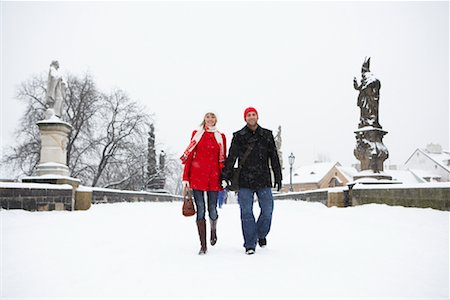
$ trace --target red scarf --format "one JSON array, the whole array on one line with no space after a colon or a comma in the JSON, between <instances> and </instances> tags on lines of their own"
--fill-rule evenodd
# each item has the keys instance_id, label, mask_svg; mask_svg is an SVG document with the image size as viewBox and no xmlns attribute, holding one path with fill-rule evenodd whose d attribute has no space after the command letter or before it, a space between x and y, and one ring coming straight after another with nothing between
<instances>
[{"instance_id":1,"label":"red scarf","mask_svg":"<svg viewBox=\"0 0 450 300\"><path fill-rule=\"evenodd\" d=\"M196 147L198 144L201 138L205 132L214 132L214 136L219 146L219 163L221 168L223 168L224 164L225 156L225 152L223 140L222 135L216 128L215 126L211 127L209 127L205 125L204 127L200 127L197 131L192 138L190 143L180 158L183 164L185 164L189 156Z\"/></svg>"}]
</instances>

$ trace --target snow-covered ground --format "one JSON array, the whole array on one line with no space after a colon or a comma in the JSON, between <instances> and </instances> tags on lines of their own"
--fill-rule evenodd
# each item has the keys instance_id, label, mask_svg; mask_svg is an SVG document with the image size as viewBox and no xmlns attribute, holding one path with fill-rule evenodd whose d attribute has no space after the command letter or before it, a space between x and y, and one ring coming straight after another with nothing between
<instances>
[{"instance_id":1,"label":"snow-covered ground","mask_svg":"<svg viewBox=\"0 0 450 300\"><path fill-rule=\"evenodd\" d=\"M374 204L348 208L327 208L321 204L298 201L276 201L272 228L266 249L257 248L255 256L244 255L238 204L227 204L219 211L218 242L204 257L197 254L199 246L194 217L186 218L181 215L181 203L125 203L93 205L89 211L76 211L28 212L19 210L1 211L1 298L114 298L118 299L143 298L274 298L398 298L447 299L449 295L449 212L426 209L395 207Z\"/></svg>"}]
</instances>

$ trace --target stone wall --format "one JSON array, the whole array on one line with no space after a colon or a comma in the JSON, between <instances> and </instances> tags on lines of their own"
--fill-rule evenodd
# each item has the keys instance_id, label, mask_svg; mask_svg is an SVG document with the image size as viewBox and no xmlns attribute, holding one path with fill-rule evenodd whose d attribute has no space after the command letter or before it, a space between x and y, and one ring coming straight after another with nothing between
<instances>
[{"instance_id":1,"label":"stone wall","mask_svg":"<svg viewBox=\"0 0 450 300\"><path fill-rule=\"evenodd\" d=\"M94 188L81 186L76 188L68 184L21 183L0 182L0 201L2 209L22 209L30 211L75 210L86 210L90 208L91 204L102 203L131 202L139 202L144 201L155 202L182 201L182 196L160 193L140 192L98 188Z\"/></svg>"},{"instance_id":2,"label":"stone wall","mask_svg":"<svg viewBox=\"0 0 450 300\"><path fill-rule=\"evenodd\" d=\"M0 201L2 209L22 209L30 211L70 210L85 210L90 208L91 204L104 203L131 202L140 202L144 201L159 202L182 201L182 196L160 193L140 192L109 189L80 187L74 192L72 186L67 184L59 185L54 184L22 183L0 183ZM412 207L429 208L450 211L450 184L445 182L440 184L420 184L413 186L387 185L378 185L374 186L359 184L355 186L349 191L344 187L302 192L274 194L274 200L299 200L311 202L319 202L327 206L336 206L340 207L360 205L374 203Z\"/></svg>"},{"instance_id":3,"label":"stone wall","mask_svg":"<svg viewBox=\"0 0 450 300\"><path fill-rule=\"evenodd\" d=\"M329 191L328 193L328 197L327 206L330 207L334 206L339 207L345 207L350 206L349 200L348 189L339 189L341 190L333 191Z\"/></svg>"},{"instance_id":4,"label":"stone wall","mask_svg":"<svg viewBox=\"0 0 450 300\"><path fill-rule=\"evenodd\" d=\"M326 190L316 190L314 191L298 192L274 194L273 196L275 200L299 200L311 202L319 202L325 205L327 205L328 199L328 191Z\"/></svg>"},{"instance_id":5,"label":"stone wall","mask_svg":"<svg viewBox=\"0 0 450 300\"><path fill-rule=\"evenodd\" d=\"M141 191L128 191L108 189L98 188L92 188L92 204L103 203L131 202L143 202L141 201L159 202L182 201L183 197L181 196L169 194L159 193L153 193Z\"/></svg>"},{"instance_id":6,"label":"stone wall","mask_svg":"<svg viewBox=\"0 0 450 300\"><path fill-rule=\"evenodd\" d=\"M334 206L341 207L354 206L373 203L408 207L431 208L441 210L450 211L450 183L434 183L430 184L422 183L417 185L381 184L374 185L366 184L358 184L350 190L346 187L340 187L304 192L274 194L274 199L279 200L298 200L314 202L319 202L329 207Z\"/></svg>"},{"instance_id":7,"label":"stone wall","mask_svg":"<svg viewBox=\"0 0 450 300\"><path fill-rule=\"evenodd\" d=\"M0 201L2 209L22 209L30 211L72 210L73 206L73 191L71 185L63 185L20 183L2 183L0 186Z\"/></svg>"},{"instance_id":8,"label":"stone wall","mask_svg":"<svg viewBox=\"0 0 450 300\"><path fill-rule=\"evenodd\" d=\"M423 188L417 185L413 187L403 188L396 185L382 185L374 187L365 187L362 185L354 187L351 191L351 198L353 206L372 203L403 206L408 207L430 208L449 211L450 209L450 184L439 184L432 187L426 184L422 184Z\"/></svg>"}]
</instances>

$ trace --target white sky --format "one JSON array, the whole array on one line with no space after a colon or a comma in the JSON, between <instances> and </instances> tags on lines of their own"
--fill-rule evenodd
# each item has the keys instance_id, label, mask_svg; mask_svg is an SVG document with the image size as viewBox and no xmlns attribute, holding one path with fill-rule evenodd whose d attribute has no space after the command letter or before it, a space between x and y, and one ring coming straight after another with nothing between
<instances>
[{"instance_id":1,"label":"white sky","mask_svg":"<svg viewBox=\"0 0 450 300\"><path fill-rule=\"evenodd\" d=\"M320 153L347 166L357 161L353 155L359 112L356 102L358 92L353 89L353 77L360 79L360 70L365 56L371 56L371 70L381 82L380 123L388 133L383 140L390 153L390 163L404 163L415 149L432 142L449 149L449 2L281 2L185 2L96 2L1 2L1 147L15 142L13 132L24 109L14 97L17 85L34 74L47 73L50 62L55 59L59 60L62 73L81 74L89 70L101 90L108 91L116 87L123 89L155 116L156 139L167 151L178 154L186 147L192 130L198 126L205 112L214 111L219 117L218 127L227 135L229 145L233 132L244 126L243 111L248 106L257 107L261 126L276 132L278 125L282 125L283 153L286 168L288 153L293 152L296 157L295 165L310 164Z\"/></svg>"}]
</instances>

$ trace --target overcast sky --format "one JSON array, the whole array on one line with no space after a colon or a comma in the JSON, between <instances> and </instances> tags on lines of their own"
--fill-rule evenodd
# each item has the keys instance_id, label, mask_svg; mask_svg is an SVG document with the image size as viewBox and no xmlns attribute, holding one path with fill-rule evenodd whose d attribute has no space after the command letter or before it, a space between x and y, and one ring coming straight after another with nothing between
<instances>
[{"instance_id":1,"label":"overcast sky","mask_svg":"<svg viewBox=\"0 0 450 300\"><path fill-rule=\"evenodd\" d=\"M390 164L403 164L415 149L430 143L438 143L449 150L449 2L290 2L133 2L76 2L1 2L1 147L14 143L13 132L24 109L14 97L18 84L36 74L47 74L50 62L59 59L62 73L82 74L87 71L92 74L100 89L107 92L120 87L154 115L157 142L169 152L179 155L187 145L192 130L198 126L205 112L214 111L219 117L218 126L231 142L232 133L244 126L243 111L248 105L258 109L260 125L275 132L281 124L285 167L290 151L296 156L296 166L310 164L321 154L344 165L357 163L352 153L356 143L353 131L358 127L359 109L356 105L358 92L353 89L353 77L361 78L360 70L365 56L371 56L371 70L381 82L380 103L380 123L388 133L383 140L390 153Z\"/></svg>"}]
</instances>

